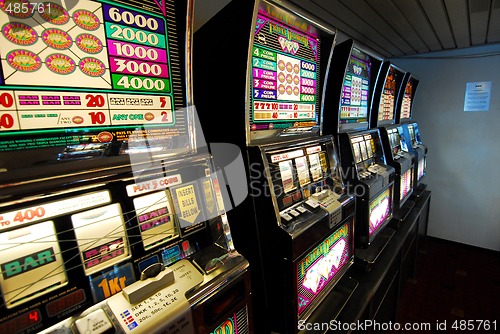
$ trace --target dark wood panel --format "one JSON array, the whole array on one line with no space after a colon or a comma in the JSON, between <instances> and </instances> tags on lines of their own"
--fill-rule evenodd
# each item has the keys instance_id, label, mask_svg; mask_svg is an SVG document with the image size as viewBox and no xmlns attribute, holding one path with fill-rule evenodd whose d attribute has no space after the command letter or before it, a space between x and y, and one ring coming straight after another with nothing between
<instances>
[{"instance_id":1,"label":"dark wood panel","mask_svg":"<svg viewBox=\"0 0 500 334\"><path fill-rule=\"evenodd\" d=\"M404 14L395 3L400 1L388 0L370 0L369 3L384 19L395 31L398 35L405 39L413 51L411 53L419 53L428 52L429 50L423 41L421 37L417 32L418 27L413 26ZM356 4L356 1L352 2Z\"/></svg>"},{"instance_id":2,"label":"dark wood panel","mask_svg":"<svg viewBox=\"0 0 500 334\"><path fill-rule=\"evenodd\" d=\"M290 0L296 4L329 23L361 44L375 51L385 57L393 58L408 55L459 48L463 48L488 43L500 43L500 0Z\"/></svg>"},{"instance_id":3,"label":"dark wood panel","mask_svg":"<svg viewBox=\"0 0 500 334\"><path fill-rule=\"evenodd\" d=\"M423 9L418 0L395 0L394 3L400 10L416 31L423 40L427 48L426 52L437 50L441 50L442 46L425 13Z\"/></svg>"},{"instance_id":4,"label":"dark wood panel","mask_svg":"<svg viewBox=\"0 0 500 334\"><path fill-rule=\"evenodd\" d=\"M496 43L500 42L500 0L494 0L493 4L498 3L498 7L493 6L492 9L490 18L489 22L489 26L487 38L487 43Z\"/></svg>"},{"instance_id":5,"label":"dark wood panel","mask_svg":"<svg viewBox=\"0 0 500 334\"><path fill-rule=\"evenodd\" d=\"M471 42L469 24L468 5L467 0L443 0L449 16L451 25L457 46L457 47L462 48L471 46Z\"/></svg>"},{"instance_id":6,"label":"dark wood panel","mask_svg":"<svg viewBox=\"0 0 500 334\"><path fill-rule=\"evenodd\" d=\"M486 35L488 27L489 12L491 0L469 0L470 19L471 41L472 45L480 45L486 43Z\"/></svg>"},{"instance_id":7,"label":"dark wood panel","mask_svg":"<svg viewBox=\"0 0 500 334\"><path fill-rule=\"evenodd\" d=\"M451 49L456 48L456 44L452 35L448 17L443 2L440 0L419 0L439 39L444 49Z\"/></svg>"},{"instance_id":8,"label":"dark wood panel","mask_svg":"<svg viewBox=\"0 0 500 334\"><path fill-rule=\"evenodd\" d=\"M359 0L355 1L349 0L340 0L340 2L350 9L356 16L363 18L367 25L367 30L373 29L386 38L390 43L394 45L404 53L413 53L415 51L399 33L394 29L392 25L387 22L382 11L380 11L378 7L372 4L372 0L364 1ZM331 4L333 1L323 0L324 4Z\"/></svg>"},{"instance_id":9,"label":"dark wood panel","mask_svg":"<svg viewBox=\"0 0 500 334\"><path fill-rule=\"evenodd\" d=\"M294 3L302 7L314 15L327 22L336 28L360 43L372 49L384 57L389 57L394 55L401 54L402 51L393 45L385 38L368 27L366 22L352 13L349 9L339 2L333 1L330 5L328 1L314 0L293 0Z\"/></svg>"}]
</instances>

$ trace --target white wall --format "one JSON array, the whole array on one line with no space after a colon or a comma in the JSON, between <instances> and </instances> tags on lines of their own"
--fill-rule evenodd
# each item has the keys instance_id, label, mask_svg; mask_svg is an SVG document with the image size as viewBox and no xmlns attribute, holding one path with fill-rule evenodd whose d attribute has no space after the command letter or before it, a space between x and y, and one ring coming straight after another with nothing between
<instances>
[{"instance_id":1,"label":"white wall","mask_svg":"<svg viewBox=\"0 0 500 334\"><path fill-rule=\"evenodd\" d=\"M496 53L496 56L455 59L395 59L391 61L399 67L411 72L420 80L414 100L413 119L418 122L423 142L428 146L428 160L427 175L424 179L432 193L428 234L440 238L499 251L500 247L500 44L488 47L481 47L429 54L424 56L450 56L468 54L472 55L483 54L487 52ZM466 82L493 81L489 112L463 112Z\"/></svg>"}]
</instances>

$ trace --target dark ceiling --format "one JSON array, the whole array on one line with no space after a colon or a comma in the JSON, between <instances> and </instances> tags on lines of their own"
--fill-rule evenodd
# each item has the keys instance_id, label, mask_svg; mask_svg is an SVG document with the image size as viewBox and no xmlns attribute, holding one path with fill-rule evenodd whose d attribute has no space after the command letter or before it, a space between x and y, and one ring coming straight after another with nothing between
<instances>
[{"instance_id":1,"label":"dark ceiling","mask_svg":"<svg viewBox=\"0 0 500 334\"><path fill-rule=\"evenodd\" d=\"M384 58L395 58L409 56L437 51L458 49L491 44L500 43L500 0L288 0L366 47L371 49ZM195 30L231 0L195 0Z\"/></svg>"},{"instance_id":2,"label":"dark ceiling","mask_svg":"<svg viewBox=\"0 0 500 334\"><path fill-rule=\"evenodd\" d=\"M395 58L437 51L457 49L488 44L500 43L500 0L290 0L292 2L331 25L340 31L386 58Z\"/></svg>"}]
</instances>

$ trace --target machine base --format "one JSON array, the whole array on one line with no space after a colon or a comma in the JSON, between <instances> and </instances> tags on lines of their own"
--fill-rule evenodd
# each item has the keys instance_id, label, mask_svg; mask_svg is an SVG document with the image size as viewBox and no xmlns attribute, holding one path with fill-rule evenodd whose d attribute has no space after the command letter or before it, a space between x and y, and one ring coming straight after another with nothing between
<instances>
[{"instance_id":1,"label":"machine base","mask_svg":"<svg viewBox=\"0 0 500 334\"><path fill-rule=\"evenodd\" d=\"M358 286L359 282L346 274L338 282L329 294L325 298L323 301L309 317L306 321L309 323L326 323L336 319L347 303Z\"/></svg>"},{"instance_id":2,"label":"machine base","mask_svg":"<svg viewBox=\"0 0 500 334\"><path fill-rule=\"evenodd\" d=\"M415 202L420 198L426 189L427 185L428 184L421 183L413 190L412 197L414 198Z\"/></svg>"},{"instance_id":3,"label":"machine base","mask_svg":"<svg viewBox=\"0 0 500 334\"><path fill-rule=\"evenodd\" d=\"M398 210L394 213L393 218L390 223L391 227L395 228L399 228L400 225L406 218L415 205L415 201L408 199L399 210Z\"/></svg>"},{"instance_id":4,"label":"machine base","mask_svg":"<svg viewBox=\"0 0 500 334\"><path fill-rule=\"evenodd\" d=\"M364 249L360 248L355 248L355 253L354 266L362 269L366 271L370 271L377 259L392 237L396 232L394 229L387 226L381 231L379 233L369 247Z\"/></svg>"}]
</instances>

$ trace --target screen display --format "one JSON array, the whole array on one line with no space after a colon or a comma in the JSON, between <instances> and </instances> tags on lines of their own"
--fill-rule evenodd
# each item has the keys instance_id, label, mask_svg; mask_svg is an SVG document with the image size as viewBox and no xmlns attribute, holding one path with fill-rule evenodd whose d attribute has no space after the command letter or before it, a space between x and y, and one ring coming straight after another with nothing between
<instances>
[{"instance_id":1,"label":"screen display","mask_svg":"<svg viewBox=\"0 0 500 334\"><path fill-rule=\"evenodd\" d=\"M392 186L384 191L373 200L370 202L369 209L369 235L371 236L375 232L386 222L388 218L392 213L392 196L391 198L392 190Z\"/></svg>"},{"instance_id":2,"label":"screen display","mask_svg":"<svg viewBox=\"0 0 500 334\"><path fill-rule=\"evenodd\" d=\"M405 139L404 130L402 126L398 126L397 129L400 140L401 148L403 151L408 152L408 147L407 143Z\"/></svg>"},{"instance_id":3,"label":"screen display","mask_svg":"<svg viewBox=\"0 0 500 334\"><path fill-rule=\"evenodd\" d=\"M151 146L164 146L167 137L182 147L189 142L186 115L178 110L186 106L183 61L180 56L183 46L176 45L182 37L170 38L178 35L173 11L166 12L165 6L176 6L173 0L158 2L147 0L145 6L126 0L119 1L97 0L96 1L68 2L63 6L50 2L43 2L36 7L31 6L26 14L10 10L8 5L30 4L22 1L2 1L0 13L1 30L0 37L0 169L13 170L24 168L31 163L56 163L60 166L62 161L100 158L128 153L130 142L148 140ZM22 153L29 150L30 154Z\"/></svg>"},{"instance_id":4,"label":"screen display","mask_svg":"<svg viewBox=\"0 0 500 334\"><path fill-rule=\"evenodd\" d=\"M353 221L351 220L339 228L297 262L297 301L298 315L300 315L311 306L314 301L323 290L328 287L332 287L335 281L340 277L339 273L351 260L353 256L352 242L353 234Z\"/></svg>"},{"instance_id":5,"label":"screen display","mask_svg":"<svg viewBox=\"0 0 500 334\"><path fill-rule=\"evenodd\" d=\"M354 136L350 138L352 150L354 155L354 160L357 165L357 167L362 169L367 168L371 165L378 162L380 160L379 153L381 149L377 147L380 143L377 137L372 133L370 134L366 134Z\"/></svg>"},{"instance_id":6,"label":"screen display","mask_svg":"<svg viewBox=\"0 0 500 334\"><path fill-rule=\"evenodd\" d=\"M11 308L48 293L67 284L68 279L66 274L64 262L57 235L53 221L46 221L15 230L0 233L0 264L1 270L0 283L3 299L7 308ZM40 210L36 211L32 214L40 214ZM18 220L23 219L19 215Z\"/></svg>"},{"instance_id":7,"label":"screen display","mask_svg":"<svg viewBox=\"0 0 500 334\"><path fill-rule=\"evenodd\" d=\"M313 153L308 155L308 157L310 164L310 169L312 176L313 181L317 181L323 177L323 172L326 168L325 165L322 165L320 155L324 157L325 152L321 153Z\"/></svg>"},{"instance_id":8,"label":"screen display","mask_svg":"<svg viewBox=\"0 0 500 334\"><path fill-rule=\"evenodd\" d=\"M397 129L396 128L392 128L387 130L389 141L392 151L393 156L397 154L401 149L401 138L399 133Z\"/></svg>"},{"instance_id":9,"label":"screen display","mask_svg":"<svg viewBox=\"0 0 500 334\"><path fill-rule=\"evenodd\" d=\"M397 93L397 84L398 76L400 73L395 70L393 66L389 66L389 71L386 78L380 101L378 112L378 121L393 121L395 117L395 100Z\"/></svg>"},{"instance_id":10,"label":"screen display","mask_svg":"<svg viewBox=\"0 0 500 334\"><path fill-rule=\"evenodd\" d=\"M418 180L419 180L425 175L426 163L426 157L419 159L418 164Z\"/></svg>"},{"instance_id":11,"label":"screen display","mask_svg":"<svg viewBox=\"0 0 500 334\"><path fill-rule=\"evenodd\" d=\"M308 166L307 159L305 156L298 158L295 159L295 164L297 168L297 174L299 181L300 188L310 183L311 181L310 176L310 172Z\"/></svg>"},{"instance_id":12,"label":"screen display","mask_svg":"<svg viewBox=\"0 0 500 334\"><path fill-rule=\"evenodd\" d=\"M360 151L360 143L358 142L352 141L352 145L354 154L355 160L356 163L360 163L362 160L361 154Z\"/></svg>"},{"instance_id":13,"label":"screen display","mask_svg":"<svg viewBox=\"0 0 500 334\"><path fill-rule=\"evenodd\" d=\"M413 179L413 168L409 168L402 176L401 174L400 187L400 201L404 199L408 194L410 191L412 187Z\"/></svg>"},{"instance_id":14,"label":"screen display","mask_svg":"<svg viewBox=\"0 0 500 334\"><path fill-rule=\"evenodd\" d=\"M210 334L218 334L223 333L232 334L243 333L247 332L249 327L248 322L248 311L245 307L236 312L232 314L223 322L210 332ZM209 318L212 319L214 318Z\"/></svg>"},{"instance_id":15,"label":"screen display","mask_svg":"<svg viewBox=\"0 0 500 334\"><path fill-rule=\"evenodd\" d=\"M415 147L417 143L415 131L414 125L413 124L409 124L408 126L408 130L410 137L412 147Z\"/></svg>"},{"instance_id":16,"label":"screen display","mask_svg":"<svg viewBox=\"0 0 500 334\"><path fill-rule=\"evenodd\" d=\"M354 47L348 62L342 90L340 109L339 124L361 122L366 122L368 118L370 78L370 70L371 62L369 56Z\"/></svg>"},{"instance_id":17,"label":"screen display","mask_svg":"<svg viewBox=\"0 0 500 334\"><path fill-rule=\"evenodd\" d=\"M78 244L78 246L85 273L89 275L122 261L130 256L129 245L126 233L126 228L120 204L116 203L110 205L72 215L71 219Z\"/></svg>"},{"instance_id":18,"label":"screen display","mask_svg":"<svg viewBox=\"0 0 500 334\"><path fill-rule=\"evenodd\" d=\"M32 311L26 312L0 325L0 332L5 333L19 333L28 328L32 327L41 322L41 315L39 309L35 309Z\"/></svg>"},{"instance_id":19,"label":"screen display","mask_svg":"<svg viewBox=\"0 0 500 334\"><path fill-rule=\"evenodd\" d=\"M207 218L207 214L205 206L203 204L205 203L202 198L203 194L200 190L204 187L200 185L201 179L189 183L185 183L180 186L172 187L172 200L174 204L175 211L177 212L177 218L180 228L181 234L186 235L197 231L205 227L204 223Z\"/></svg>"},{"instance_id":20,"label":"screen display","mask_svg":"<svg viewBox=\"0 0 500 334\"><path fill-rule=\"evenodd\" d=\"M149 194L134 199L133 201L137 219L139 224L139 227L145 249L148 249L163 243L177 236L179 233L174 223L174 219L173 215L172 206L167 196L167 191L163 191Z\"/></svg>"},{"instance_id":21,"label":"screen display","mask_svg":"<svg viewBox=\"0 0 500 334\"><path fill-rule=\"evenodd\" d=\"M412 123L413 130L415 139L415 142L419 144L422 144L422 142L419 129L417 123Z\"/></svg>"},{"instance_id":22,"label":"screen display","mask_svg":"<svg viewBox=\"0 0 500 334\"><path fill-rule=\"evenodd\" d=\"M411 108L413 93L413 85L412 80L409 80L405 88L405 90L402 102L401 109L401 119L410 119L411 117Z\"/></svg>"},{"instance_id":23,"label":"screen display","mask_svg":"<svg viewBox=\"0 0 500 334\"><path fill-rule=\"evenodd\" d=\"M292 160L287 160L289 161L283 161L279 163L279 166L280 172L283 188L286 193L291 191L292 190L296 189L294 179Z\"/></svg>"},{"instance_id":24,"label":"screen display","mask_svg":"<svg viewBox=\"0 0 500 334\"><path fill-rule=\"evenodd\" d=\"M320 84L320 42L316 28L297 17L273 5L261 1L255 26L252 49L250 75L251 90L250 123L250 131L271 130L294 128L308 128L317 126L319 122Z\"/></svg>"},{"instance_id":25,"label":"screen display","mask_svg":"<svg viewBox=\"0 0 500 334\"><path fill-rule=\"evenodd\" d=\"M269 173L272 183L270 187L274 192L278 207L278 211L282 211L287 208L308 198L313 194L316 188L324 185L326 178L330 178L334 180L333 182L340 182L340 166L333 156L333 145L329 145L330 142L318 142L312 145L278 150L272 150L266 153L269 168L265 168Z\"/></svg>"}]
</instances>

